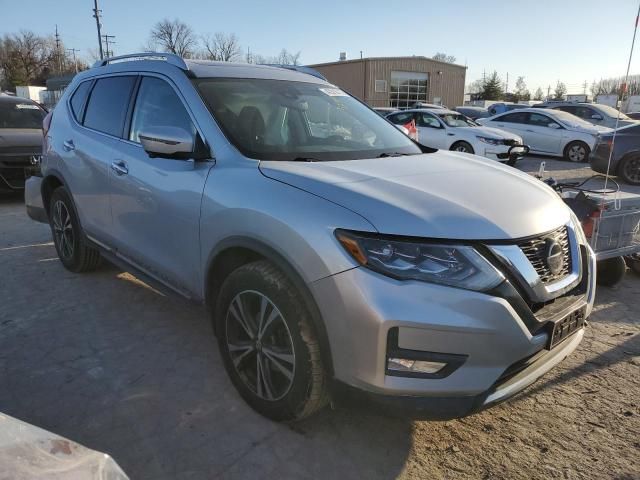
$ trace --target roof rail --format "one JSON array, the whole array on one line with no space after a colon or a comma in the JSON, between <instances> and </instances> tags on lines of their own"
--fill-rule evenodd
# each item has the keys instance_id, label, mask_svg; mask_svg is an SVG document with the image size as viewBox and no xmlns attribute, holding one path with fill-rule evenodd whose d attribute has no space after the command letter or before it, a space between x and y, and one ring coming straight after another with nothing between
<instances>
[{"instance_id":1,"label":"roof rail","mask_svg":"<svg viewBox=\"0 0 640 480\"><path fill-rule=\"evenodd\" d=\"M328 81L326 77L319 72L313 68L305 66L297 65L274 64L270 63L264 63L262 65L291 70L296 71L310 75L322 79L320 80Z\"/></svg>"},{"instance_id":2,"label":"roof rail","mask_svg":"<svg viewBox=\"0 0 640 480\"><path fill-rule=\"evenodd\" d=\"M143 52L141 53L136 53L106 58L95 62L92 67L93 68L105 66L109 64L131 61L152 60L165 61L183 70L190 70L183 58L175 54L169 53L147 52Z\"/></svg>"}]
</instances>

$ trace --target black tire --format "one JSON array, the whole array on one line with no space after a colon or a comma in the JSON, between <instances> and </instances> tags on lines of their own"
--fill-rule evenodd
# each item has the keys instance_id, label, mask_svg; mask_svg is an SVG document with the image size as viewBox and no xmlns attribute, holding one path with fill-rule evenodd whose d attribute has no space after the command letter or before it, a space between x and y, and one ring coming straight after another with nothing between
<instances>
[{"instance_id":1,"label":"black tire","mask_svg":"<svg viewBox=\"0 0 640 480\"><path fill-rule=\"evenodd\" d=\"M581 141L573 141L568 144L565 148L563 154L565 160L575 163L580 163L587 162L589 158L590 153L590 149L588 145Z\"/></svg>"},{"instance_id":2,"label":"black tire","mask_svg":"<svg viewBox=\"0 0 640 480\"><path fill-rule=\"evenodd\" d=\"M626 257L625 258L626 263L629 268L636 274L640 275L640 254L634 254Z\"/></svg>"},{"instance_id":3,"label":"black tire","mask_svg":"<svg viewBox=\"0 0 640 480\"><path fill-rule=\"evenodd\" d=\"M261 260L239 267L226 278L219 293L214 312L214 319L220 350L226 370L238 392L253 409L265 416L276 421L298 420L307 417L322 408L328 401L325 371L322 364L320 347L308 308L292 282L279 270L267 261ZM267 302L267 307L261 307L264 297Z\"/></svg>"},{"instance_id":4,"label":"black tire","mask_svg":"<svg viewBox=\"0 0 640 480\"><path fill-rule=\"evenodd\" d=\"M99 251L88 245L81 227L78 218L72 199L65 187L58 187L51 196L49 207L49 221L56 250L61 261L65 268L75 273L88 272L96 269L101 264L101 257Z\"/></svg>"},{"instance_id":5,"label":"black tire","mask_svg":"<svg viewBox=\"0 0 640 480\"><path fill-rule=\"evenodd\" d=\"M468 142L462 141L457 141L451 146L450 150L452 151L456 151L468 153L473 154L475 153L473 148Z\"/></svg>"},{"instance_id":6,"label":"black tire","mask_svg":"<svg viewBox=\"0 0 640 480\"><path fill-rule=\"evenodd\" d=\"M598 285L612 287L618 284L624 277L626 270L626 264L623 257L614 257L608 259L597 261L597 281Z\"/></svg>"},{"instance_id":7,"label":"black tire","mask_svg":"<svg viewBox=\"0 0 640 480\"><path fill-rule=\"evenodd\" d=\"M627 183L633 185L640 185L640 155L631 155L622 159L620 163L617 168L617 172L620 177Z\"/></svg>"}]
</instances>

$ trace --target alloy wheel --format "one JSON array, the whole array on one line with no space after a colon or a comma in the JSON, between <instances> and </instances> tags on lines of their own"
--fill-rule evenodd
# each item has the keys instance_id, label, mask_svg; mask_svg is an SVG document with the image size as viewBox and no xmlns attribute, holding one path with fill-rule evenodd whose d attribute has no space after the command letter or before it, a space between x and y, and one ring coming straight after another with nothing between
<instances>
[{"instance_id":1,"label":"alloy wheel","mask_svg":"<svg viewBox=\"0 0 640 480\"><path fill-rule=\"evenodd\" d=\"M468 153L469 151L466 146L462 145L458 145L455 149L455 151L461 152L465 152Z\"/></svg>"},{"instance_id":2,"label":"alloy wheel","mask_svg":"<svg viewBox=\"0 0 640 480\"><path fill-rule=\"evenodd\" d=\"M583 162L586 157L586 150L584 146L580 145L574 145L569 149L568 154L569 159L573 162Z\"/></svg>"},{"instance_id":3,"label":"alloy wheel","mask_svg":"<svg viewBox=\"0 0 640 480\"><path fill-rule=\"evenodd\" d=\"M636 183L640 183L640 157L636 158L632 158L626 161L624 165L624 177L630 181Z\"/></svg>"},{"instance_id":4,"label":"alloy wheel","mask_svg":"<svg viewBox=\"0 0 640 480\"><path fill-rule=\"evenodd\" d=\"M59 254L65 259L69 259L72 258L74 251L74 233L70 215L66 205L63 201L59 200L54 203L52 219L55 243L58 247Z\"/></svg>"},{"instance_id":5,"label":"alloy wheel","mask_svg":"<svg viewBox=\"0 0 640 480\"><path fill-rule=\"evenodd\" d=\"M260 292L248 290L236 295L229 305L226 316L226 339L228 352L235 369L245 386L262 399L270 401L279 400L289 392L294 381L295 369L295 352L291 334L282 314L270 299Z\"/></svg>"}]
</instances>

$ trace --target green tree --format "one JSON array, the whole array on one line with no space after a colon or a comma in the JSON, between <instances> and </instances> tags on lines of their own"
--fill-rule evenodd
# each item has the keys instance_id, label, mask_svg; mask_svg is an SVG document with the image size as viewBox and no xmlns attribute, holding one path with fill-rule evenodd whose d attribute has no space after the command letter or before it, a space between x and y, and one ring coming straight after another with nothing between
<instances>
[{"instance_id":1,"label":"green tree","mask_svg":"<svg viewBox=\"0 0 640 480\"><path fill-rule=\"evenodd\" d=\"M537 101L542 101L544 96L543 90L539 87L538 87L536 91L533 99Z\"/></svg>"},{"instance_id":2,"label":"green tree","mask_svg":"<svg viewBox=\"0 0 640 480\"><path fill-rule=\"evenodd\" d=\"M481 94L481 98L484 100L501 100L504 94L501 80L496 71L495 71L485 80Z\"/></svg>"},{"instance_id":3,"label":"green tree","mask_svg":"<svg viewBox=\"0 0 640 480\"><path fill-rule=\"evenodd\" d=\"M564 100L565 94L566 96L567 90L566 85L562 82L558 81L556 87L554 91L554 100Z\"/></svg>"}]
</instances>

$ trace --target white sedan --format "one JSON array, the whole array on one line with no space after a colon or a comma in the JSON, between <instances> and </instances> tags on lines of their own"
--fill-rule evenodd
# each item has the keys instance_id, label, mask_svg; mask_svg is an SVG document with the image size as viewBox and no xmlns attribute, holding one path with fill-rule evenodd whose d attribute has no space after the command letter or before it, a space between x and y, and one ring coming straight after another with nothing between
<instances>
[{"instance_id":1,"label":"white sedan","mask_svg":"<svg viewBox=\"0 0 640 480\"><path fill-rule=\"evenodd\" d=\"M555 156L561 156L572 162L586 162L594 147L597 135L611 130L612 129L591 124L569 113L557 110L534 108L527 108L500 114L487 118L479 119L478 123L491 127L496 127L520 135L533 153Z\"/></svg>"},{"instance_id":2,"label":"white sedan","mask_svg":"<svg viewBox=\"0 0 640 480\"><path fill-rule=\"evenodd\" d=\"M427 147L465 152L482 156L507 163L509 150L513 145L522 145L522 139L519 135L495 128L484 127L479 125L467 117L457 112L446 109L421 108L406 110L390 114L386 118L393 123L400 126L409 124L414 120L418 134L418 141Z\"/></svg>"}]
</instances>

